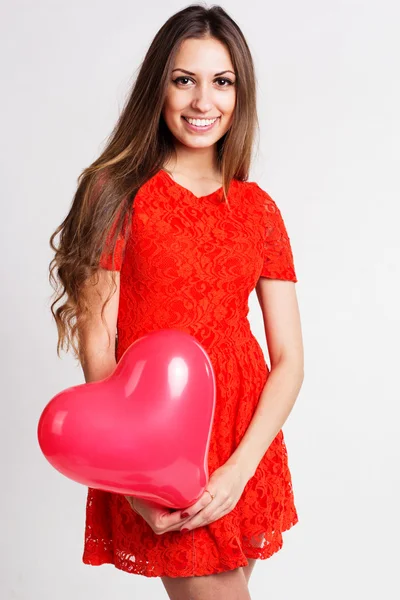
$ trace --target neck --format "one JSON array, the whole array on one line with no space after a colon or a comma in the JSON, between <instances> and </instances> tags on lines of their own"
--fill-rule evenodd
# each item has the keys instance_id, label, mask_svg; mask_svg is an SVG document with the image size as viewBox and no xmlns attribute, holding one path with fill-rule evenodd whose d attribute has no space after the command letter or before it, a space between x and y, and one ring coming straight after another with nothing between
<instances>
[{"instance_id":1,"label":"neck","mask_svg":"<svg viewBox=\"0 0 400 600\"><path fill-rule=\"evenodd\" d=\"M189 176L193 178L193 174L197 178L216 178L220 177L220 172L216 152L216 145L204 148L197 148L191 149L186 146L180 145L176 145L175 150L175 156L172 156L164 165L165 170L174 173Z\"/></svg>"}]
</instances>

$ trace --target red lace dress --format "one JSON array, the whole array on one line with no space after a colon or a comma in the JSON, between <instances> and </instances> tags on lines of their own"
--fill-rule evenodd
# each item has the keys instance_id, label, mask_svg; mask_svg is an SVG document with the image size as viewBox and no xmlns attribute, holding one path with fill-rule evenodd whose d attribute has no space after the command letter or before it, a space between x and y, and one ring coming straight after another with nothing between
<instances>
[{"instance_id":1,"label":"red lace dress","mask_svg":"<svg viewBox=\"0 0 400 600\"><path fill-rule=\"evenodd\" d=\"M148 332L165 328L181 329L196 337L206 350L214 366L217 386L216 407L208 457L209 475L227 461L239 443L251 420L269 372L261 347L251 332L248 318L248 298L260 276L297 282L289 239L280 211L272 198L254 182L232 180L228 196L230 210L221 197L221 189L199 198L172 179L164 170L160 170L141 187L135 198L132 228L123 256L122 237L118 240L114 256L120 275L120 299L117 330L118 334L117 361L132 342ZM284 437L281 430L271 444L245 488L239 502L231 512L211 524L183 533L176 530L157 536L142 517L133 511L124 495L88 488L83 562L92 565L112 563L117 569L150 577L168 576L177 577L207 575L237 568L248 564L247 558L266 559L283 547L282 533L298 522ZM104 251L99 264L104 268L111 269L111 256Z\"/></svg>"}]
</instances>

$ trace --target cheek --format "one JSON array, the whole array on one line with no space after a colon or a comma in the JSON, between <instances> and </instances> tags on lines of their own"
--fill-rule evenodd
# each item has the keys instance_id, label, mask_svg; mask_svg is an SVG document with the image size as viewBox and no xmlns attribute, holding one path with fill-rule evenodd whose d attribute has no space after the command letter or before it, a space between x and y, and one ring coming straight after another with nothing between
<instances>
[{"instance_id":1,"label":"cheek","mask_svg":"<svg viewBox=\"0 0 400 600\"><path fill-rule=\"evenodd\" d=\"M186 104L185 100L182 94L175 93L177 92L171 89L166 96L164 105L167 112L173 117L173 113L183 110Z\"/></svg>"},{"instance_id":2,"label":"cheek","mask_svg":"<svg viewBox=\"0 0 400 600\"><path fill-rule=\"evenodd\" d=\"M233 122L234 118L235 101L234 101L227 103L224 108L221 107L225 117L225 121L224 126L226 132L231 126Z\"/></svg>"},{"instance_id":3,"label":"cheek","mask_svg":"<svg viewBox=\"0 0 400 600\"><path fill-rule=\"evenodd\" d=\"M178 116L180 111L179 110L171 97L165 99L163 110L163 116L165 121L167 125L170 130L175 130L177 126Z\"/></svg>"},{"instance_id":4,"label":"cheek","mask_svg":"<svg viewBox=\"0 0 400 600\"><path fill-rule=\"evenodd\" d=\"M233 91L226 100L226 112L229 113L233 113L235 107L236 101L236 93L234 92Z\"/></svg>"},{"instance_id":5,"label":"cheek","mask_svg":"<svg viewBox=\"0 0 400 600\"><path fill-rule=\"evenodd\" d=\"M236 95L233 91L231 94L225 94L224 97L219 99L217 105L220 111L227 117L231 116L234 110L236 102Z\"/></svg>"}]
</instances>

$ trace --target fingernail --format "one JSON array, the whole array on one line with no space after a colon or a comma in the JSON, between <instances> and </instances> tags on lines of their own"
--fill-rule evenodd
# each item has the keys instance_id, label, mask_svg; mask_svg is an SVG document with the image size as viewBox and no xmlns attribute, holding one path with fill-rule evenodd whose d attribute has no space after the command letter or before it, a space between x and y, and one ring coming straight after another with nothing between
<instances>
[{"instance_id":1,"label":"fingernail","mask_svg":"<svg viewBox=\"0 0 400 600\"><path fill-rule=\"evenodd\" d=\"M181 517L184 518L189 516L189 513L185 512L181 514Z\"/></svg>"},{"instance_id":2,"label":"fingernail","mask_svg":"<svg viewBox=\"0 0 400 600\"><path fill-rule=\"evenodd\" d=\"M184 532L189 531L189 529L187 528L183 528L179 531Z\"/></svg>"}]
</instances>

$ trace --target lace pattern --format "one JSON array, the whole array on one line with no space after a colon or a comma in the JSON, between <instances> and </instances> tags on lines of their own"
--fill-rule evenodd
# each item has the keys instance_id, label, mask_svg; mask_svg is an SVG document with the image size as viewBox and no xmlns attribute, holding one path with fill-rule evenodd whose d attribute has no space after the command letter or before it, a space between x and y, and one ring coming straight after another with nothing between
<instances>
[{"instance_id":1,"label":"lace pattern","mask_svg":"<svg viewBox=\"0 0 400 600\"><path fill-rule=\"evenodd\" d=\"M148 332L164 328L176 328L194 335L208 352L216 373L217 387L216 409L210 443L208 462L210 475L227 460L240 442L251 420L269 373L262 350L250 329L248 318L248 298L260 276L297 281L289 239L281 213L272 198L254 182L232 181L229 191L230 211L221 200L220 190L198 199L161 170L141 187L134 201L131 235L127 240L120 236L114 253L115 267L121 272L118 329L117 362L131 342ZM150 577L168 576L179 577L217 573L248 564L248 558L266 559L283 547L282 533L298 522L284 436L281 430L268 449L234 509L216 522L185 533L176 531L157 536L142 517L133 511L123 495L88 488L83 562L92 565L111 563L121 570ZM111 253L104 250L100 260L100 267L111 268Z\"/></svg>"}]
</instances>

